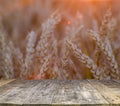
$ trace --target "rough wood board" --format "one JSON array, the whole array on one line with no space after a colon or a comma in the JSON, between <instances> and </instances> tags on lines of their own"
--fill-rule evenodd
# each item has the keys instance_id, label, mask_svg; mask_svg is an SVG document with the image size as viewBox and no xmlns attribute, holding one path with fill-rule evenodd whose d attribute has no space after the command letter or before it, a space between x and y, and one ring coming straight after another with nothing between
<instances>
[{"instance_id":1,"label":"rough wood board","mask_svg":"<svg viewBox=\"0 0 120 106\"><path fill-rule=\"evenodd\" d=\"M33 88L40 82L38 81L26 81L26 83L16 87L17 88L12 89L11 91L1 98L0 97L0 102L5 103L19 104L23 104L25 101L27 97L28 99L31 92L29 92L33 89L34 90Z\"/></svg>"},{"instance_id":2,"label":"rough wood board","mask_svg":"<svg viewBox=\"0 0 120 106\"><path fill-rule=\"evenodd\" d=\"M104 80L100 81L100 82L110 88L116 95L120 96L120 83L117 82L113 80L109 81L111 80Z\"/></svg>"},{"instance_id":3,"label":"rough wood board","mask_svg":"<svg viewBox=\"0 0 120 106\"><path fill-rule=\"evenodd\" d=\"M40 81L40 82L34 89L36 90L33 90L34 94L30 96L32 97L30 98L28 98L24 104L42 104L40 103L45 104L51 104L52 100L53 97L55 93L58 88L58 86L57 88L58 84L56 80L55 81L53 80L43 80L45 81Z\"/></svg>"},{"instance_id":4,"label":"rough wood board","mask_svg":"<svg viewBox=\"0 0 120 106\"><path fill-rule=\"evenodd\" d=\"M120 84L120 80L112 80L114 81Z\"/></svg>"},{"instance_id":5,"label":"rough wood board","mask_svg":"<svg viewBox=\"0 0 120 106\"><path fill-rule=\"evenodd\" d=\"M2 86L11 82L15 80L16 79L11 79L9 80L0 80L0 86Z\"/></svg>"},{"instance_id":6,"label":"rough wood board","mask_svg":"<svg viewBox=\"0 0 120 106\"><path fill-rule=\"evenodd\" d=\"M102 97L100 93L89 84L88 81L80 81L75 80L71 81L62 81L60 85L59 83L59 86L57 92L54 96L53 101L52 99L52 104L78 104L76 105L81 104L91 104L93 105L98 103L99 104L108 104L108 102Z\"/></svg>"},{"instance_id":7,"label":"rough wood board","mask_svg":"<svg viewBox=\"0 0 120 106\"><path fill-rule=\"evenodd\" d=\"M24 80L20 81L21 80L17 80L10 83L0 86L0 106L37 106L35 105L42 106L86 106L120 106L120 101L119 95L115 92L116 88L118 93L120 91L119 86L120 88L120 84L114 81L106 81L86 80L70 80L66 81L54 80L38 80L28 81Z\"/></svg>"},{"instance_id":8,"label":"rough wood board","mask_svg":"<svg viewBox=\"0 0 120 106\"><path fill-rule=\"evenodd\" d=\"M113 104L120 105L120 98L116 93L115 94L113 90L106 86L107 85L102 84L102 82L95 80L89 80L90 84L101 93L102 96L111 104Z\"/></svg>"},{"instance_id":9,"label":"rough wood board","mask_svg":"<svg viewBox=\"0 0 120 106\"><path fill-rule=\"evenodd\" d=\"M14 89L18 88L23 85L27 83L27 81L23 80L16 80L12 82L7 84L0 87L0 99L1 99L11 92L15 90Z\"/></svg>"}]
</instances>

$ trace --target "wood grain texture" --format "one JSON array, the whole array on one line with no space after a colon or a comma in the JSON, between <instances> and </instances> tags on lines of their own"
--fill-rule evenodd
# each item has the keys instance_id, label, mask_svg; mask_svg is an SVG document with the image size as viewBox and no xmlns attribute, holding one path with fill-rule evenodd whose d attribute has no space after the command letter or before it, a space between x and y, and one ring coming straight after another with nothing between
<instances>
[{"instance_id":1,"label":"wood grain texture","mask_svg":"<svg viewBox=\"0 0 120 106\"><path fill-rule=\"evenodd\" d=\"M100 82L108 87L115 93L116 93L116 95L120 96L120 83L119 83L114 80L108 81L110 80L104 80L100 81Z\"/></svg>"},{"instance_id":2,"label":"wood grain texture","mask_svg":"<svg viewBox=\"0 0 120 106\"><path fill-rule=\"evenodd\" d=\"M93 80L89 80L90 84L96 89L99 91L97 92L101 92L100 93L109 103L114 105L114 104L118 105L119 104L120 106L120 96L115 93L114 91L115 90L108 87L110 86L106 86L106 85L102 83L102 81ZM104 80L103 82L105 82Z\"/></svg>"},{"instance_id":3,"label":"wood grain texture","mask_svg":"<svg viewBox=\"0 0 120 106\"><path fill-rule=\"evenodd\" d=\"M0 102L7 103L17 104L15 103L19 104L23 104L24 101L25 103L26 98L30 96L29 95L32 88L33 90L34 86L37 86L35 85L39 82L37 81L25 81L25 82L12 89L10 92L6 92L8 93L4 96L0 98Z\"/></svg>"},{"instance_id":4,"label":"wood grain texture","mask_svg":"<svg viewBox=\"0 0 120 106\"><path fill-rule=\"evenodd\" d=\"M88 81L80 81L74 80L72 81L62 81L60 85L59 83L59 86L57 92L54 96L52 103L53 104L85 104L83 105L87 104L91 104L93 105L97 103L102 104L108 104L108 102L101 96L99 92L90 85Z\"/></svg>"},{"instance_id":5,"label":"wood grain texture","mask_svg":"<svg viewBox=\"0 0 120 106\"><path fill-rule=\"evenodd\" d=\"M38 85L35 87L34 87L33 91L34 93L28 98L24 104L30 104L28 103L33 104L42 104L40 103L45 104L51 104L52 100L53 97L57 89L58 89L57 86L58 85L56 81L52 80L43 80L45 81L40 81Z\"/></svg>"},{"instance_id":6,"label":"wood grain texture","mask_svg":"<svg viewBox=\"0 0 120 106\"><path fill-rule=\"evenodd\" d=\"M11 82L15 80L16 79L11 79L9 80L0 80L0 86L2 86Z\"/></svg>"},{"instance_id":7,"label":"wood grain texture","mask_svg":"<svg viewBox=\"0 0 120 106\"><path fill-rule=\"evenodd\" d=\"M120 106L120 83L116 82L118 81L110 80L104 80L100 81L96 80L64 80L66 81L58 80L34 80L30 81L24 80L15 80L9 83L5 84L4 84L0 86L0 106L65 106L63 105L68 106Z\"/></svg>"},{"instance_id":8,"label":"wood grain texture","mask_svg":"<svg viewBox=\"0 0 120 106\"><path fill-rule=\"evenodd\" d=\"M112 80L114 81L120 84L120 80Z\"/></svg>"}]
</instances>

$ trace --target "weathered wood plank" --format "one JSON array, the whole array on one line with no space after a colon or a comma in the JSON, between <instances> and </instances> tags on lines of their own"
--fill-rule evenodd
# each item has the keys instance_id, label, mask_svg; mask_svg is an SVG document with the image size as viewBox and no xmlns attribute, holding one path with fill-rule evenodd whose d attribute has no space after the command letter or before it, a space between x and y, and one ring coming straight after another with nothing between
<instances>
[{"instance_id":1,"label":"weathered wood plank","mask_svg":"<svg viewBox=\"0 0 120 106\"><path fill-rule=\"evenodd\" d=\"M33 90L32 89L40 82L38 81L27 81L27 83L17 87L14 89L10 91L12 92L7 93L5 96L0 99L0 103L2 101L4 103L20 104L22 105L25 101L26 99L30 97L31 92L29 92Z\"/></svg>"},{"instance_id":2,"label":"weathered wood plank","mask_svg":"<svg viewBox=\"0 0 120 106\"><path fill-rule=\"evenodd\" d=\"M11 82L15 80L16 79L11 79L9 80L0 80L0 86L2 86Z\"/></svg>"},{"instance_id":3,"label":"weathered wood plank","mask_svg":"<svg viewBox=\"0 0 120 106\"><path fill-rule=\"evenodd\" d=\"M90 81L85 80L81 83L80 84L80 89L79 89L82 93L82 94L86 96L83 97L87 100L89 100L88 104L92 104L92 102L91 102L92 100L95 105L96 106L96 104L104 104L104 106L108 105L107 106L109 105L108 101L106 101L100 93L92 86L91 85L89 82ZM83 91L80 90L83 88ZM85 94L84 93L85 90ZM86 94L87 92L87 96Z\"/></svg>"},{"instance_id":4,"label":"weathered wood plank","mask_svg":"<svg viewBox=\"0 0 120 106\"><path fill-rule=\"evenodd\" d=\"M114 93L112 89L111 89L107 86L103 84L99 81L93 80L89 80L90 84L99 91L104 98L111 104L115 104L120 105L120 97L115 93Z\"/></svg>"},{"instance_id":5,"label":"weathered wood plank","mask_svg":"<svg viewBox=\"0 0 120 106\"><path fill-rule=\"evenodd\" d=\"M7 84L0 87L0 98L1 98L8 93L13 89L19 86L21 86L21 84L23 84L27 81L22 80L24 81L16 80L14 81L13 81Z\"/></svg>"},{"instance_id":6,"label":"weathered wood plank","mask_svg":"<svg viewBox=\"0 0 120 106\"><path fill-rule=\"evenodd\" d=\"M112 80L114 81L120 84L120 80Z\"/></svg>"},{"instance_id":7,"label":"weathered wood plank","mask_svg":"<svg viewBox=\"0 0 120 106\"><path fill-rule=\"evenodd\" d=\"M36 82L37 81L20 81L22 82L17 81L20 83L17 84L13 83L9 84L8 88L10 88L11 85L12 88L11 89L6 92L5 92L1 94L0 95L0 103L10 103L17 104L15 103L19 104L23 104L23 100L24 101L26 97L24 96L27 96L26 91L27 90L29 94L29 89L33 86L35 86ZM2 86L0 89L3 89Z\"/></svg>"},{"instance_id":8,"label":"weathered wood plank","mask_svg":"<svg viewBox=\"0 0 120 106\"><path fill-rule=\"evenodd\" d=\"M0 106L33 106L37 105L46 106L64 106L62 105L71 106L90 106L88 105L95 106L120 106L120 95L118 94L120 91L120 85L118 82L112 81L106 81L84 80L70 80L66 81L54 80L35 80L31 81L23 80L16 80L4 85L0 86Z\"/></svg>"},{"instance_id":9,"label":"weathered wood plank","mask_svg":"<svg viewBox=\"0 0 120 106\"><path fill-rule=\"evenodd\" d=\"M108 103L100 94L100 93L89 84L88 81L80 81L74 80L72 81L62 81L59 85L57 92L54 96L53 101L52 99L52 104L75 104L73 105L77 104L75 105L81 104L81 105L85 104L83 105L88 104L92 104L92 106L98 104L96 103L101 104L108 105Z\"/></svg>"},{"instance_id":10,"label":"weathered wood plank","mask_svg":"<svg viewBox=\"0 0 120 106\"><path fill-rule=\"evenodd\" d=\"M45 81L40 81L39 84L34 88L36 89L32 91L35 93L32 93L31 98L28 98L25 102L24 104L51 104L52 100L53 97L55 93L58 88L57 89L58 84L57 81L51 80L43 80Z\"/></svg>"},{"instance_id":11,"label":"weathered wood plank","mask_svg":"<svg viewBox=\"0 0 120 106\"><path fill-rule=\"evenodd\" d=\"M104 80L100 81L100 82L108 87L115 93L119 96L120 96L120 83L117 82L113 80Z\"/></svg>"}]
</instances>

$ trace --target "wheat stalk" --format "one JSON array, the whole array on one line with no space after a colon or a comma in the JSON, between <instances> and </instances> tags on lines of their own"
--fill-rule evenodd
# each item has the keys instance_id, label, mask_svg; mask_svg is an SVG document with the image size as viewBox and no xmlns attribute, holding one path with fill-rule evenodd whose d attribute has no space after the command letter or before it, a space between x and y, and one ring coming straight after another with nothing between
<instances>
[{"instance_id":1,"label":"wheat stalk","mask_svg":"<svg viewBox=\"0 0 120 106\"><path fill-rule=\"evenodd\" d=\"M64 79L68 79L68 78L72 79L72 72L74 71L75 72L77 77L80 78L81 78L81 77L77 70L76 66L75 66L73 61L72 60L70 56L69 50L66 45L66 40L70 40L68 39L74 40L77 35L79 34L83 27L83 25L81 25L81 14L78 13L76 17L78 18L73 22L71 20L71 24L73 24L66 27L66 33L67 37L66 35L65 37L62 42L63 42L62 52L62 56L63 55L61 59L61 63L62 71L60 71L64 74L62 74L64 77ZM69 70L74 69L71 71Z\"/></svg>"},{"instance_id":2,"label":"wheat stalk","mask_svg":"<svg viewBox=\"0 0 120 106\"><path fill-rule=\"evenodd\" d=\"M105 39L105 43L100 37L100 35L93 31L89 31L90 36L96 41L96 43L98 46L102 51L106 57L112 69L110 70L112 70L110 74L111 74L111 77L119 79L120 75L119 77L119 70L117 62L115 59L112 49L112 48L108 40L109 39Z\"/></svg>"},{"instance_id":3,"label":"wheat stalk","mask_svg":"<svg viewBox=\"0 0 120 106\"><path fill-rule=\"evenodd\" d=\"M20 70L20 78L26 78L27 73L25 68L24 59L23 55L20 49L19 48L15 48L14 51L14 55L16 59L17 63L18 61L19 67L18 69Z\"/></svg>"},{"instance_id":4,"label":"wheat stalk","mask_svg":"<svg viewBox=\"0 0 120 106\"><path fill-rule=\"evenodd\" d=\"M28 41L26 49L26 54L25 61L26 73L30 73L30 71L33 71L35 70L32 70L33 58L34 58L35 48L34 50L36 40L37 38L37 34L33 31L31 31L28 35Z\"/></svg>"},{"instance_id":5,"label":"wheat stalk","mask_svg":"<svg viewBox=\"0 0 120 106\"><path fill-rule=\"evenodd\" d=\"M7 75L8 73L9 78L8 76L7 79L13 79L14 77L14 69L13 64L12 55L11 46L10 48L11 44L9 42L9 46L6 47L5 58L4 57L5 64L8 70Z\"/></svg>"},{"instance_id":6,"label":"wheat stalk","mask_svg":"<svg viewBox=\"0 0 120 106\"><path fill-rule=\"evenodd\" d=\"M94 78L98 79L102 79L105 78L106 75L104 74L104 70L98 68L94 61L88 56L83 53L78 47L77 49L77 46L72 43L72 42L67 40L67 44L68 46L77 58L79 61L86 65L86 67L88 67L92 73L94 77Z\"/></svg>"},{"instance_id":7,"label":"wheat stalk","mask_svg":"<svg viewBox=\"0 0 120 106\"><path fill-rule=\"evenodd\" d=\"M106 12L106 13L103 20L102 19L102 24L100 28L100 35L104 37L103 38L106 36L108 36L108 31L109 33L108 26L108 25L111 20L112 16L111 9L109 8Z\"/></svg>"},{"instance_id":8,"label":"wheat stalk","mask_svg":"<svg viewBox=\"0 0 120 106\"><path fill-rule=\"evenodd\" d=\"M69 61L70 55L69 57L69 52L65 46L65 44L63 45L64 47L62 49L62 53L63 55L61 59L61 62L62 74L64 77L64 79L67 79L68 78L70 73L69 66L68 67L69 63Z\"/></svg>"},{"instance_id":9,"label":"wheat stalk","mask_svg":"<svg viewBox=\"0 0 120 106\"><path fill-rule=\"evenodd\" d=\"M51 16L47 21L42 24L42 34L40 39L36 48L36 50L38 54L39 55L45 57L43 56L47 54L47 47L49 47L49 39L53 33L53 32L55 28L56 24L58 24L60 20L60 16L55 16L57 17ZM41 52L42 50L42 54Z\"/></svg>"},{"instance_id":10,"label":"wheat stalk","mask_svg":"<svg viewBox=\"0 0 120 106\"><path fill-rule=\"evenodd\" d=\"M51 48L52 42L51 40L53 35L54 35L54 30L56 26L60 21L61 20L61 16L59 14L55 13L53 13L49 19L43 23L41 28L42 32L41 37L38 43L36 48L37 54L37 55L40 59L40 69L41 67L40 72L41 75L44 71L41 70L45 70L45 72L48 67L49 70L50 66L49 69L48 66L50 65L47 65L51 63L47 61L51 61L52 56L49 56L51 52ZM44 69L42 68L43 66L44 68ZM45 58L48 57L47 59Z\"/></svg>"},{"instance_id":11,"label":"wheat stalk","mask_svg":"<svg viewBox=\"0 0 120 106\"><path fill-rule=\"evenodd\" d=\"M0 64L0 72L2 75L0 76L5 78L7 76L5 74L6 70L4 60L5 46L6 46L5 41L4 34L2 30L1 25L0 26L0 61L1 59Z\"/></svg>"},{"instance_id":12,"label":"wheat stalk","mask_svg":"<svg viewBox=\"0 0 120 106\"><path fill-rule=\"evenodd\" d=\"M44 62L44 63L41 67L40 69L39 76L44 76L45 72L46 72L50 69L49 64L50 66L50 62L51 56L49 55L50 56L46 56Z\"/></svg>"},{"instance_id":13,"label":"wheat stalk","mask_svg":"<svg viewBox=\"0 0 120 106\"><path fill-rule=\"evenodd\" d=\"M2 24L0 24L0 60L1 58L0 65L0 73L2 73L2 77L7 79L14 78L14 74L12 60L12 54L10 49L8 45L7 47L6 38L6 36L4 31L3 28Z\"/></svg>"}]
</instances>

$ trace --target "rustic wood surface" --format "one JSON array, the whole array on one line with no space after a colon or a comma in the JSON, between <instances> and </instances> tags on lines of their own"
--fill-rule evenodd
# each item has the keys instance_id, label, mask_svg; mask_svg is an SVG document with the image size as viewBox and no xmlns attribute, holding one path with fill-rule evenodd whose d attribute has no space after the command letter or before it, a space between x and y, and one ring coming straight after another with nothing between
<instances>
[{"instance_id":1,"label":"rustic wood surface","mask_svg":"<svg viewBox=\"0 0 120 106\"><path fill-rule=\"evenodd\" d=\"M90 106L120 106L120 81L114 80L104 80L100 81L96 80L68 80L64 81L60 80L33 80L29 81L25 80L1 80L0 83L0 106L44 106L44 105L51 106Z\"/></svg>"},{"instance_id":2,"label":"rustic wood surface","mask_svg":"<svg viewBox=\"0 0 120 106\"><path fill-rule=\"evenodd\" d=\"M2 86L15 80L16 79L13 79L9 80L0 80L0 86Z\"/></svg>"}]
</instances>

